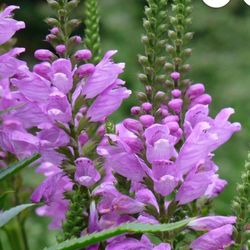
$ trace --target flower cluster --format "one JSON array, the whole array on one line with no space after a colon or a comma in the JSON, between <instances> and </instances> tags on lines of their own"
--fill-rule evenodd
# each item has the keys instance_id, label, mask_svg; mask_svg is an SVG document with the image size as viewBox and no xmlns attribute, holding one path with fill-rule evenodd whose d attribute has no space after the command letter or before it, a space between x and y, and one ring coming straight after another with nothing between
<instances>
[{"instance_id":1,"label":"flower cluster","mask_svg":"<svg viewBox=\"0 0 250 250\"><path fill-rule=\"evenodd\" d=\"M225 249L233 243L233 226L236 222L236 217L210 215L208 207L212 200L222 192L227 182L218 176L219 167L213 161L214 153L218 148L229 140L233 134L241 129L240 123L230 123L229 118L235 111L230 108L222 109L213 119L209 114L209 105L212 99L206 92L203 84L199 83L178 88L182 73L175 71L168 76L173 82L175 87L170 92L155 90L147 78L146 93L141 95L145 100L140 105L131 108L132 118L127 118L117 125L105 126L108 117L119 108L123 100L130 96L131 91L124 87L124 82L119 78L124 69L124 63L114 63L112 58L117 51L109 50L97 64L92 63L92 52L87 49L74 49L83 43L81 37L66 35L62 25L54 20L50 20L54 25L46 39L53 46L53 50L40 49L35 51L35 58L41 61L33 66L32 71L23 60L16 59L24 48L15 48L0 56L0 110L1 114L0 133L0 156L4 159L10 154L20 159L38 152L41 156L37 172L43 174L45 178L32 194L31 200L36 204L42 201L46 204L36 210L39 215L52 217L50 229L63 228L65 239L104 230L128 222L137 222L155 224L174 222L187 218L200 217L190 222L185 232L162 233L156 236L161 243L152 243L149 234L138 237L131 235L124 235L110 239L104 245L107 250L129 249L158 250L182 249L188 245L195 250L212 250ZM12 11L19 7L9 6L0 13L0 45L7 42L17 30L24 28L24 23L16 21L12 18ZM145 72L149 68L144 57ZM88 249L100 249L98 244ZM73 18L72 27L78 21ZM5 166L4 161L0 161L1 166ZM164 8L167 3L161 3ZM148 9L148 15L153 15Z\"/></svg>"},{"instance_id":2,"label":"flower cluster","mask_svg":"<svg viewBox=\"0 0 250 250\"><path fill-rule=\"evenodd\" d=\"M19 158L27 157L38 151L41 155L41 163L37 170L46 176L45 181L37 188L32 197L33 202L39 202L43 199L47 204L37 210L39 214L53 216L52 228L59 228L68 208L68 201L64 199L64 192L71 190L73 184L61 168L66 163L75 165L76 170L75 177L76 182L87 187L91 186L101 178L91 160L84 155L84 149L91 141L89 133L92 127L85 127L88 123L96 127L100 137L103 133L103 123L108 116L118 109L124 99L130 95L130 91L123 87L124 82L118 78L123 71L124 63L117 64L112 61L112 57L117 51L108 51L97 65L85 62L92 57L91 51L84 49L78 50L73 54L71 59L65 56L66 46L61 44L56 46L54 53L48 50L40 49L35 52L35 57L43 62L34 65L33 70L29 70L26 63L15 58L25 49L16 48L0 56L1 70L0 74L1 92L1 111L7 111L1 116L2 122L0 132L0 140L1 150L11 153ZM24 22L18 22L11 18L11 12L18 7L9 5L1 14L1 42L3 43L10 39L16 30L24 28ZM75 36L70 39L77 45L81 42L81 37ZM59 28L54 27L50 35L59 35Z\"/></svg>"},{"instance_id":3,"label":"flower cluster","mask_svg":"<svg viewBox=\"0 0 250 250\"><path fill-rule=\"evenodd\" d=\"M172 99L166 103L162 101L157 108L149 103L144 103L139 107L132 107L132 114L137 114L135 119L126 119L118 126L116 135L107 135L108 140L104 140L97 150L99 154L106 158L105 167L111 169L107 172L124 177L124 182L128 184L121 191L117 185L117 180L111 176L94 193L102 198L97 210L102 214L101 223L106 222L108 218L112 218L112 224L116 225L122 222L135 220L147 223L162 223L170 221L177 217L179 209L198 200L210 200L218 195L224 188L227 182L218 177L218 168L213 161L213 152L230 138L232 134L240 130L240 124L227 121L234 111L230 108L221 110L214 119L210 117L208 105L212 99L205 92L204 84L195 84L190 86L183 98L180 90L176 89L172 91ZM216 217L200 219L212 224L213 228L206 226L202 229L210 231L192 243L191 249L220 249L232 243L232 225L236 221L231 219ZM185 114L182 123L182 107L184 102L188 104L188 110ZM201 230L200 226L191 228L195 230ZM218 237L218 241L214 241L214 236ZM220 224L216 224L214 220L218 220Z\"/></svg>"}]
</instances>

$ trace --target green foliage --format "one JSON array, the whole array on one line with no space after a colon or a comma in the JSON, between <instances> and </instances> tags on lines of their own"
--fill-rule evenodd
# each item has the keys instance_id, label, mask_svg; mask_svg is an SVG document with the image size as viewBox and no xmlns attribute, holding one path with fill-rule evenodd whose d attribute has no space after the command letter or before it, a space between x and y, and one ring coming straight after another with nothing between
<instances>
[{"instance_id":1,"label":"green foliage","mask_svg":"<svg viewBox=\"0 0 250 250\"><path fill-rule=\"evenodd\" d=\"M191 68L190 64L185 64L185 61L191 56L192 52L192 48L186 48L187 45L193 37L193 33L188 31L190 25L192 21L190 17L192 10L192 0L173 0L174 4L172 6L172 16L170 16L171 29L168 31L169 39L170 37L169 43L167 47L167 51L170 56L171 63L168 65L168 69L172 69L172 71L180 72L183 78L183 74L187 73ZM187 81L181 82L181 86L180 85L179 81L175 81L174 86L175 88L184 86Z\"/></svg>"},{"instance_id":2,"label":"green foliage","mask_svg":"<svg viewBox=\"0 0 250 250\"><path fill-rule=\"evenodd\" d=\"M0 213L0 228L7 224L8 222L24 210L37 204L22 204L24 205L20 205L12 208L2 213Z\"/></svg>"},{"instance_id":3,"label":"green foliage","mask_svg":"<svg viewBox=\"0 0 250 250\"><path fill-rule=\"evenodd\" d=\"M144 84L148 100L152 101L153 97L153 93L149 86L153 86L154 91L161 84L166 80L166 77L163 70L166 59L164 55L165 49L167 42L168 14L167 12L168 0L148 0L147 3L148 4L145 8L145 17L143 21L143 26L145 30L145 35L143 35L141 40L144 46L145 51L145 55L139 55L139 61L143 69L143 73L139 75L140 81Z\"/></svg>"},{"instance_id":4,"label":"green foliage","mask_svg":"<svg viewBox=\"0 0 250 250\"><path fill-rule=\"evenodd\" d=\"M88 214L89 204L89 196L88 189L84 187L80 187L76 185L75 185L73 189L74 191L71 193L65 193L66 198L70 201L68 213L67 211L66 215L66 219L64 223L63 224L63 240L71 239L72 238L76 237L80 237L82 230L87 227L88 220L88 216L87 216L83 214Z\"/></svg>"},{"instance_id":5,"label":"green foliage","mask_svg":"<svg viewBox=\"0 0 250 250\"><path fill-rule=\"evenodd\" d=\"M70 55L72 51L71 51L76 45L74 38L70 37L75 30L81 23L80 19L71 18L71 14L74 9L78 6L80 1L78 0L47 0L49 6L53 9L56 14L56 15L55 19L50 17L46 19L46 23L52 28L56 27L59 29L59 33L56 35L51 34L45 38L55 49L56 45L62 44L66 45L66 51L64 56L68 56Z\"/></svg>"},{"instance_id":6,"label":"green foliage","mask_svg":"<svg viewBox=\"0 0 250 250\"><path fill-rule=\"evenodd\" d=\"M63 242L60 244L56 246L48 248L45 249L50 250L75 250L84 248L92 245L106 240L113 237L126 233L151 233L168 232L176 230L185 227L192 219L188 219L186 220L180 221L175 223L165 224L159 224L151 225L153 224L133 223L129 223L121 225L115 228L110 229L100 232L91 234L78 239L74 239Z\"/></svg>"},{"instance_id":7,"label":"green foliage","mask_svg":"<svg viewBox=\"0 0 250 250\"><path fill-rule=\"evenodd\" d=\"M99 13L98 0L86 0L85 9L85 22L84 20L85 26L85 44L87 48L91 51L93 55L92 60L93 63L96 63L100 61L101 57L100 33L99 28L99 21L100 23Z\"/></svg>"},{"instance_id":8,"label":"green foliage","mask_svg":"<svg viewBox=\"0 0 250 250\"><path fill-rule=\"evenodd\" d=\"M237 217L237 222L236 227L237 231L235 234L235 249L246 249L243 247L247 247L247 241L250 240L249 235L249 233L247 233L247 226L249 226L250 220L250 154L249 152L248 157L248 158L245 164L245 169L244 169L241 177L241 181L237 186L236 190L237 190L236 195L232 204L232 207L234 212Z\"/></svg>"},{"instance_id":9,"label":"green foliage","mask_svg":"<svg viewBox=\"0 0 250 250\"><path fill-rule=\"evenodd\" d=\"M24 168L28 166L32 163L36 161L36 160L40 158L40 155L38 154L36 154L31 157L23 160L12 165L0 171L0 181L2 181L9 177L14 175L18 172L22 170Z\"/></svg>"}]
</instances>

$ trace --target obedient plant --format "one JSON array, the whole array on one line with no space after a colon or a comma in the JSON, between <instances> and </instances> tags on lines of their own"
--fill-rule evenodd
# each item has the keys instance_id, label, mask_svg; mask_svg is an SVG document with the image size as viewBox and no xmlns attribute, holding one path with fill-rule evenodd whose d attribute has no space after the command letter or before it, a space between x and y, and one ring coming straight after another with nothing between
<instances>
[{"instance_id":1,"label":"obedient plant","mask_svg":"<svg viewBox=\"0 0 250 250\"><path fill-rule=\"evenodd\" d=\"M141 38L146 52L138 57L142 68L139 78L145 89L137 94L138 105L131 107L131 115L116 125L108 117L119 108L123 100L129 97L131 93L120 78L125 66L123 63L115 63L112 58L117 51L111 50L101 54L99 26L98 0L86 0L85 9L85 35L83 39L73 33L80 23L79 19L72 19L72 13L81 1L75 0L48 0L57 16L46 19L51 28L45 40L51 45L51 49L37 49L34 54L38 62L31 69L26 62L18 59L19 54L24 52L24 48L15 48L0 54L1 118L0 130L1 162L2 171L6 171L10 162L35 155L37 173L44 174L44 179L31 195L31 201L40 205L36 210L38 215L51 217L50 229L58 229L60 232L57 238L59 245L52 249L77 249L81 248L114 250L119 249L167 250L173 249L215 250L231 248L247 249L247 232L249 225L249 163L242 177L242 183L237 188L239 195L232 204L234 214L227 216L216 215L212 211L213 199L219 195L227 185L227 181L220 178L218 172L219 168L213 160L216 149L228 141L234 133L240 131L241 127L240 123L230 123L229 118L235 111L231 108L222 109L213 119L209 114L209 106L212 101L211 96L206 93L204 84L191 82L187 74L192 68L186 61L193 51L187 46L193 35L189 28L191 21L191 0L174 0L171 8L167 0L148 0L145 9L145 16L143 23L145 33ZM12 15L17 6L8 6L0 13L0 44L8 45L15 32L25 27L24 23L14 20ZM28 248L26 241L24 250Z\"/></svg>"}]
</instances>

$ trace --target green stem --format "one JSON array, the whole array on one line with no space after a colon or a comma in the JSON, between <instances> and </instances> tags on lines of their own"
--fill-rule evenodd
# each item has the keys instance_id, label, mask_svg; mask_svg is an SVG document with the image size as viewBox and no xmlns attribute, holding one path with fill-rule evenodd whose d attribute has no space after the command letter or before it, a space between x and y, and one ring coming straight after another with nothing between
<instances>
[{"instance_id":1,"label":"green stem","mask_svg":"<svg viewBox=\"0 0 250 250\"><path fill-rule=\"evenodd\" d=\"M85 44L88 49L91 50L93 55L92 60L93 63L97 63L100 61L101 57L100 33L100 20L98 4L98 0L86 0L85 11Z\"/></svg>"}]
</instances>

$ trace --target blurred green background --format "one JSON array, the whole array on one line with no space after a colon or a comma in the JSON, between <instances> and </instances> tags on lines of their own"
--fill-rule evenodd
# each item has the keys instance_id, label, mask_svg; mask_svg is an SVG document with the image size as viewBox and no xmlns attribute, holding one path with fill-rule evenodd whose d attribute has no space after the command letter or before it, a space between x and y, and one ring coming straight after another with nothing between
<instances>
[{"instance_id":1,"label":"blurred green background","mask_svg":"<svg viewBox=\"0 0 250 250\"><path fill-rule=\"evenodd\" d=\"M229 183L225 191L215 203L217 212L224 214L230 214L230 203L235 193L235 185L240 176L241 170L249 148L250 122L250 101L249 97L250 87L250 6L246 5L243 0L232 0L226 7L219 9L208 8L201 0L195 0L194 6L192 31L195 31L195 37L192 43L193 53L191 61L193 69L189 77L195 82L201 82L206 85L208 93L212 95L213 101L210 112L214 115L223 107L235 107L236 113L231 120L241 122L243 127L242 131L231 139L229 143L216 152L215 161L220 167L221 177L227 179ZM100 0L100 5L102 19L101 24L102 42L103 50L116 49L120 52L116 57L116 61L122 61L126 63L126 70L123 76L129 88L136 91L141 88L136 76L140 69L137 62L137 54L142 52L143 48L140 43L140 38L143 31L142 26L143 10L146 0ZM37 48L45 48L49 46L43 41L48 30L48 26L42 21L52 13L44 0L1 0L0 3L15 4L21 6L21 10L16 12L16 19L26 21L27 29L17 33L18 45L28 48L25 57L32 61L32 55ZM32 250L42 249L45 245L54 243L56 232L47 231L48 220L44 218L39 218L34 215L28 220L26 225ZM41 176L36 175L33 169L24 170L24 181L33 187L41 180ZM128 114L129 108L134 101L132 96L124 105L116 116L118 120ZM75 13L77 17L83 18L83 6L80 6Z\"/></svg>"}]
</instances>

